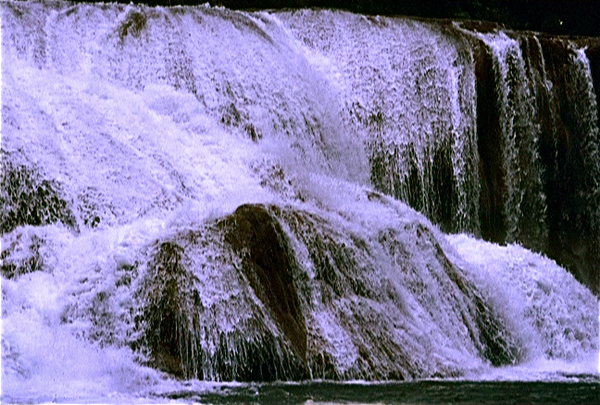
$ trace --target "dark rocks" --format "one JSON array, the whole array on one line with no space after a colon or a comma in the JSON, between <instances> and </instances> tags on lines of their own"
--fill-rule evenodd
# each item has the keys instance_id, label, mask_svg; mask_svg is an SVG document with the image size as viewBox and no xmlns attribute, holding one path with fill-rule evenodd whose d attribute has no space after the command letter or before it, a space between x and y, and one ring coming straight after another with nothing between
<instances>
[{"instance_id":1,"label":"dark rocks","mask_svg":"<svg viewBox=\"0 0 600 405\"><path fill-rule=\"evenodd\" d=\"M221 223L225 230L225 239L242 260L242 270L257 295L265 305L271 309L276 320L300 357L306 359L306 327L297 292L292 278L293 266L296 266L293 253L287 244L284 233L279 224L268 212L265 208L259 205L241 205L231 216Z\"/></svg>"},{"instance_id":2,"label":"dark rocks","mask_svg":"<svg viewBox=\"0 0 600 405\"><path fill-rule=\"evenodd\" d=\"M432 169L433 187L431 199L433 208L432 219L446 232L451 232L453 228L453 216L456 211L457 187L453 168L451 143L446 141L446 144L436 150L433 159Z\"/></svg>"},{"instance_id":3,"label":"dark rocks","mask_svg":"<svg viewBox=\"0 0 600 405\"><path fill-rule=\"evenodd\" d=\"M35 234L20 233L11 238L13 240L4 239L2 245L2 250L0 256L2 263L0 267L0 274L8 279L16 278L22 275L38 271L43 270L44 266L44 256L40 251L45 244L45 240ZM23 250L28 253L23 254Z\"/></svg>"},{"instance_id":4,"label":"dark rocks","mask_svg":"<svg viewBox=\"0 0 600 405\"><path fill-rule=\"evenodd\" d=\"M234 214L201 230L178 235L174 239L158 243L148 267L148 274L139 293L141 305L136 321L136 328L140 333L140 338L132 342L132 346L144 353L149 364L180 378L250 381L297 380L307 378L306 359L306 326L292 278L294 259L279 225L270 215L265 207L248 205L238 208ZM210 291L223 291L223 297L212 297ZM262 302L264 307L257 306L253 294ZM213 279L215 284L207 284L206 277ZM276 330L272 329L270 318L276 325Z\"/></svg>"},{"instance_id":5,"label":"dark rocks","mask_svg":"<svg viewBox=\"0 0 600 405\"><path fill-rule=\"evenodd\" d=\"M585 40L582 45L586 47L585 51L590 63L591 72L593 80L597 103L600 103L600 41L589 41ZM598 119L600 123L600 107L598 110Z\"/></svg>"},{"instance_id":6,"label":"dark rocks","mask_svg":"<svg viewBox=\"0 0 600 405\"><path fill-rule=\"evenodd\" d=\"M26 225L40 226L60 222L71 229L77 229L77 223L69 204L62 195L62 188L59 183L53 180L44 179L35 168L31 168L21 165L14 164L8 159L7 155L3 155L2 164L0 199L0 204L2 211L0 222L1 230L4 235L19 226Z\"/></svg>"},{"instance_id":7,"label":"dark rocks","mask_svg":"<svg viewBox=\"0 0 600 405\"><path fill-rule=\"evenodd\" d=\"M144 308L142 318L146 322L145 333L145 343L151 351L152 359L151 363L154 367L168 372L176 376L189 378L195 376L202 378L192 367L196 364L197 359L193 357L194 337L194 323L198 324L197 316L199 312L196 308L200 303L195 297L190 287L193 283L193 275L184 268L183 259L184 251L180 246L172 242L164 242L159 245L156 253L150 265L152 269L152 286L147 293L150 299Z\"/></svg>"},{"instance_id":8,"label":"dark rocks","mask_svg":"<svg viewBox=\"0 0 600 405\"><path fill-rule=\"evenodd\" d=\"M147 17L143 13L137 12L132 12L127 15L126 19L122 22L118 29L119 38L124 41L127 36L139 37L141 33L145 27L147 22Z\"/></svg>"},{"instance_id":9,"label":"dark rocks","mask_svg":"<svg viewBox=\"0 0 600 405\"><path fill-rule=\"evenodd\" d=\"M600 172L597 160L599 143L594 115L599 114L591 99L589 90L590 82L574 49L574 42L565 38L529 33L511 33L519 42L526 69L526 76L515 80L526 80L531 99L532 114L529 118L530 129L526 131L516 124L513 135L519 147L517 156L519 181L516 192L521 193L520 217L516 219L516 229L509 229L510 218L506 217L509 192L505 165L508 151L504 143L501 122L502 99L498 93L503 86L508 86L509 97L518 91L514 81L499 84L491 49L481 43L475 47L477 86L477 128L481 186L480 211L481 234L484 239L498 243L515 241L530 249L546 254L567 268L596 294L600 291L598 262L600 258L600 204L598 180ZM596 50L599 46L597 39L577 39L589 54L594 90L597 94ZM539 133L532 142L522 143L530 130ZM510 100L510 108L519 108L518 101Z\"/></svg>"},{"instance_id":10,"label":"dark rocks","mask_svg":"<svg viewBox=\"0 0 600 405\"><path fill-rule=\"evenodd\" d=\"M405 229L405 233L413 233L416 237L416 244L421 245L424 252L434 258L425 268L411 268L414 280L419 280L416 285L427 285L422 291L414 291L425 305L433 300L437 300L439 306L452 306L468 332L468 336L474 343L480 355L495 366L510 365L518 363L524 356L523 346L517 337L509 330L504 319L485 298L474 283L465 275L464 271L451 262L447 257L432 231L421 224ZM403 246L402 237L397 231L389 230L380 235L380 240L392 256L396 257L405 262L411 263L410 254L407 247ZM435 297L429 296L431 288L446 292L445 296ZM426 273L431 273L434 277L436 286L430 285L431 281L425 281L430 276Z\"/></svg>"},{"instance_id":11,"label":"dark rocks","mask_svg":"<svg viewBox=\"0 0 600 405\"><path fill-rule=\"evenodd\" d=\"M595 293L600 292L600 269L597 264L600 260L600 176L598 126L600 115L597 102L599 81L600 43L596 38L570 39L535 33L508 32L509 36L517 40L525 70L520 67L516 52L500 62L492 48L478 38L471 39L475 67L477 99L476 119L480 191L479 195L478 224L469 231L495 243L517 242L530 249L544 253L569 270ZM452 177L444 172L445 155L437 154L434 161L442 170L434 168L434 189L426 191L428 195L444 194L447 198L432 199L433 209L425 213L445 231L460 232L447 221L452 212L447 202L453 198ZM582 47L589 60L589 73L576 51L575 47ZM396 195L420 211L422 206L420 202ZM465 34L446 27L448 35L461 36ZM389 187L374 181L377 188L388 191ZM504 63L508 72L501 73L499 63ZM384 162L386 157L377 156L377 162ZM479 26L470 27L478 32Z\"/></svg>"},{"instance_id":12,"label":"dark rocks","mask_svg":"<svg viewBox=\"0 0 600 405\"><path fill-rule=\"evenodd\" d=\"M493 58L490 50L481 43L477 50L475 63L477 98L477 129L478 149L480 165L479 169L481 182L480 209L479 208L481 234L484 239L495 242L504 242L506 235L506 220L504 212L504 198L506 194L505 175L503 170L504 154L501 142L500 116L496 97L497 79L493 69Z\"/></svg>"},{"instance_id":13,"label":"dark rocks","mask_svg":"<svg viewBox=\"0 0 600 405\"><path fill-rule=\"evenodd\" d=\"M540 154L544 168L544 190L547 197L547 221L549 229L549 244L547 254L569 269L578 279L592 289L597 295L600 291L599 277L600 247L600 201L598 180L600 176L600 167L598 160L599 141L597 123L595 135L589 121L593 116L589 116L590 100L587 80L581 75L576 56L569 44L552 38L540 38L548 78L552 83L552 89L545 92L540 92L540 110L538 114L542 131L540 142Z\"/></svg>"},{"instance_id":14,"label":"dark rocks","mask_svg":"<svg viewBox=\"0 0 600 405\"><path fill-rule=\"evenodd\" d=\"M197 230L180 233L155 245L139 293L140 308L135 318L137 337L131 344L148 364L177 377L227 381L303 380L308 378L386 380L401 380L432 375L455 375L456 370L446 363L428 360L428 347L433 344L415 328L415 317L431 317L445 336L464 335L453 340L496 365L514 364L522 358L519 343L506 328L504 321L493 309L463 271L450 262L430 229L421 223L407 224L403 230L390 230L375 241L363 238L316 214L287 207L255 205L242 205L232 214ZM394 270L387 272L378 267L381 247L393 258ZM415 315L415 303L407 304L405 289L412 292L425 312ZM434 291L445 293L443 297L435 296Z\"/></svg>"}]
</instances>

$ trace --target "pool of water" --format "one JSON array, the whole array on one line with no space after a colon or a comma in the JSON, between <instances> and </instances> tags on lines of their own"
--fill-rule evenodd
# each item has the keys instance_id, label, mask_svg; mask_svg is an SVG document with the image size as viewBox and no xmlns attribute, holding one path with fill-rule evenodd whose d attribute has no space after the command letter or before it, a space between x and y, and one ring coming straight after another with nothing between
<instances>
[{"instance_id":1,"label":"pool of water","mask_svg":"<svg viewBox=\"0 0 600 405\"><path fill-rule=\"evenodd\" d=\"M236 385L226 385L203 391L193 389L161 393L156 400L162 398L166 401L188 402L214 404L451 404L600 404L600 379L596 376L573 376L573 382L482 382L460 381L431 381L380 383L371 384L355 382L351 383L315 382L291 384L285 383Z\"/></svg>"}]
</instances>

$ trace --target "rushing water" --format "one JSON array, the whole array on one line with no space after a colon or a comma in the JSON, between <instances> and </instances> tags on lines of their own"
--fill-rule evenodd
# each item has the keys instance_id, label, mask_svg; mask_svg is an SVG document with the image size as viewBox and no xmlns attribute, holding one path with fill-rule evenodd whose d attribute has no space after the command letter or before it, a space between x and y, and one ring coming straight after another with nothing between
<instances>
[{"instance_id":1,"label":"rushing water","mask_svg":"<svg viewBox=\"0 0 600 405\"><path fill-rule=\"evenodd\" d=\"M598 396L599 316L596 289L600 220L600 176L598 114L592 66L586 52L598 43L482 29L467 24L365 16L333 11L264 12L246 13L207 7L149 8L145 6L51 2L2 2L2 402L80 402L339 403L494 403L519 402L596 403Z\"/></svg>"}]
</instances>

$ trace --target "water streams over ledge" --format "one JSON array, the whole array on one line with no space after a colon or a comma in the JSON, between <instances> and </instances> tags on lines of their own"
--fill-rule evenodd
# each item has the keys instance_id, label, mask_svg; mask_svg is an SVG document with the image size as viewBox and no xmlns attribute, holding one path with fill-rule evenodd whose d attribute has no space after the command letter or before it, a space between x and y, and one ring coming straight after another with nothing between
<instances>
[{"instance_id":1,"label":"water streams over ledge","mask_svg":"<svg viewBox=\"0 0 600 405\"><path fill-rule=\"evenodd\" d=\"M463 377L503 366L517 367L546 362L597 373L598 343L598 265L600 258L600 172L597 91L600 42L596 39L567 39L532 33L506 32L485 24L370 17L335 11L260 12L246 13L207 7L152 8L128 5L3 2L2 7L2 390L5 398L30 401L53 392L61 398L103 398L107 391L147 393L180 379L256 381L320 379L402 380ZM579 281L551 260L532 251L545 253L571 271ZM65 383L58 387L52 383L58 374Z\"/></svg>"}]
</instances>

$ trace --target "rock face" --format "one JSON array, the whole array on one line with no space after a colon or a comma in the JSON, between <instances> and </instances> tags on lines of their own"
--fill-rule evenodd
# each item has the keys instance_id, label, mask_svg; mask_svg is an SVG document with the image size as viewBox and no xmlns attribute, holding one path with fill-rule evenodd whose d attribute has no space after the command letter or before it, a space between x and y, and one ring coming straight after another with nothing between
<instances>
[{"instance_id":1,"label":"rock face","mask_svg":"<svg viewBox=\"0 0 600 405\"><path fill-rule=\"evenodd\" d=\"M266 307L270 308L279 327L290 341L298 356L305 360L307 347L306 327L297 292L292 277L292 266L296 266L294 256L287 243L285 235L279 223L273 219L264 207L252 205L242 205L229 217L222 224L226 231L225 239L241 259L242 270L249 282L255 293Z\"/></svg>"},{"instance_id":2,"label":"rock face","mask_svg":"<svg viewBox=\"0 0 600 405\"><path fill-rule=\"evenodd\" d=\"M596 40L581 40L581 45L563 38L529 33L515 33L511 35L515 43L513 58L498 59L482 41L476 54L478 147L480 158L481 197L480 212L481 235L487 240L501 243L515 241L535 251L543 252L572 271L574 275L596 293L600 292L600 281L597 263L600 258L600 202L597 179L600 175L600 169L597 158L600 149L597 100L594 71L597 62L584 56L584 48L592 56L598 45ZM511 216L511 197L516 193L519 199L519 213ZM513 121L511 132L506 131L506 103L515 112L508 116ZM523 64L520 73L516 66L520 58ZM511 149L509 142L515 142L516 154ZM508 98L502 94L502 88L508 88ZM506 162L511 160L518 170L514 170ZM527 113L521 117L519 109L525 109Z\"/></svg>"},{"instance_id":3,"label":"rock face","mask_svg":"<svg viewBox=\"0 0 600 405\"><path fill-rule=\"evenodd\" d=\"M597 300L558 265L513 243L553 256L597 292L600 233L600 170L598 124L598 39L552 37L504 30L493 24L369 16L329 10L243 12L207 7L183 8L11 1L2 3L2 261L3 324L8 324L4 357L18 382L29 379L49 346L44 337L69 338L93 350L93 359L113 349L136 361L178 378L215 381L336 380L376 380L448 377L529 360L580 361L598 349ZM465 263L442 232L468 234L455 239L474 264ZM113 378L124 374L120 363L107 366ZM42 328L47 333L29 337L29 331ZM38 369L55 370L56 359ZM509 247L477 241L478 236Z\"/></svg>"},{"instance_id":4,"label":"rock face","mask_svg":"<svg viewBox=\"0 0 600 405\"><path fill-rule=\"evenodd\" d=\"M600 144L600 133L598 129L598 107L596 95L590 77L590 63L586 60L582 51L575 51L570 44L551 38L541 38L540 42L542 55L546 63L547 78L553 85L544 87L538 82L537 104L542 135L540 139L540 154L544 169L544 190L547 197L547 209L546 216L549 230L548 255L572 271L576 277L591 288L596 294L600 293L600 207L600 195L598 191ZM585 76L575 73L577 68L584 70Z\"/></svg>"},{"instance_id":5,"label":"rock face","mask_svg":"<svg viewBox=\"0 0 600 405\"><path fill-rule=\"evenodd\" d=\"M453 375L458 365L446 358L432 364L427 361L427 346L436 344L454 346L456 350L471 352L495 365L514 364L523 354L518 342L506 329L502 321L460 269L448 260L432 232L422 224L407 225L403 235L391 230L383 231L376 241L345 233L324 218L294 209L257 205L242 205L233 214L202 229L183 234L157 244L139 295L141 304L136 322L142 337L133 344L135 348L146 354L148 363L178 377L246 381L298 380L310 378L345 379L405 379L423 375ZM440 331L431 336L421 336L414 318L415 306L437 317L454 320L440 323ZM394 260L390 274L377 268L372 256L379 249ZM441 302L427 288L417 292L433 279L447 295ZM430 275L422 274L423 267L411 267L411 262L427 261ZM461 337L456 344L445 340L444 333L458 333ZM408 275L403 286L396 285L397 271ZM298 260L299 255L306 258L302 266Z\"/></svg>"},{"instance_id":6,"label":"rock face","mask_svg":"<svg viewBox=\"0 0 600 405\"><path fill-rule=\"evenodd\" d=\"M60 222L71 229L77 229L77 223L68 201L65 200L60 184L53 180L44 179L35 168L30 168L24 165L15 164L10 155L3 153L0 182L1 187L0 194L0 205L2 212L0 219L0 226L2 234L8 233L19 226L27 225L40 226Z\"/></svg>"},{"instance_id":7,"label":"rock face","mask_svg":"<svg viewBox=\"0 0 600 405\"><path fill-rule=\"evenodd\" d=\"M599 39L555 36L541 33L511 31L493 23L442 20L420 21L397 17L380 17L325 10L275 11L269 17L206 7L183 9L140 7L78 5L68 12L64 3L26 5L9 2L4 7L6 29L19 33L3 37L3 44L18 60L31 58L32 66L78 76L89 61L101 79L136 92L162 84L196 100L195 111L175 112L174 122L189 123L191 118L205 113L226 129L261 144L283 135L299 148L296 158L310 165L346 175L353 181L369 179L376 189L407 203L448 232L467 232L497 243L518 243L555 259L598 294L599 288L600 192L598 85L600 75L598 57ZM118 148L104 136L113 130L108 124L97 134L84 137L77 150L103 150L118 155L134 184L144 184L147 193L132 192L117 170L107 173L113 184L123 187L116 196L107 189L97 171L85 173L87 186L80 185L72 205L79 208L80 226L94 227L126 222L124 205L135 204L141 213L172 208L201 188L180 182L185 176L161 162L147 161L142 153L132 157L127 147ZM78 116L92 121L76 123L65 113L58 132L56 125L41 119L35 133L75 138L98 121L93 113ZM65 205L49 212L42 206L39 211L18 213L14 207L6 211L11 215L30 216L30 223L71 222ZM90 16L114 22L102 38L94 35L70 38ZM29 113L7 104L4 115L6 130L18 134ZM296 51L298 43L308 52L326 58L331 67L323 71ZM159 183L148 177L144 167L167 171ZM39 193L60 194L55 183L41 183ZM3 146L12 154L22 147L9 136ZM222 43L212 39L226 36L232 39L227 52L220 52ZM241 43L252 46L251 57L239 51ZM12 228L23 221L7 217L5 227ZM172 108L153 104L162 115ZM236 69L215 69L229 64L238 61ZM82 164L70 155L64 164ZM190 35L204 39L189 46ZM178 194L172 196L162 188L166 184ZM211 26L216 36L207 35L206 22ZM45 31L51 24L58 37ZM368 159L357 158L364 148ZM88 162L98 154L81 158ZM52 11L62 10L55 20Z\"/></svg>"},{"instance_id":8,"label":"rock face","mask_svg":"<svg viewBox=\"0 0 600 405\"><path fill-rule=\"evenodd\" d=\"M306 378L306 328L292 276L294 261L279 225L262 206L241 206L230 216L204 229L180 235L173 240L158 243L152 260L148 265L148 275L140 294L143 305L136 322L143 337L133 345L148 351L150 364L181 378L252 381L295 380Z\"/></svg>"},{"instance_id":9,"label":"rock face","mask_svg":"<svg viewBox=\"0 0 600 405\"><path fill-rule=\"evenodd\" d=\"M478 75L478 149L481 159L482 192L481 197L481 233L485 239L502 243L516 241L529 248L546 254L567 268L582 282L598 294L600 290L599 268L597 264L600 259L600 194L598 190L600 141L598 123L597 87L594 77L597 61L585 57L584 50L593 55L598 45L598 40L569 41L565 38L529 33L513 33L512 37L518 46L513 57L522 59L524 68L519 75L517 69L510 70L512 76L500 78L505 82L498 82L501 64L492 58L489 49L483 46L476 60ZM512 133L506 139L506 130L502 128L503 104L508 102L515 111L524 108L523 103L530 103L529 112L520 118L515 114ZM511 194L518 194L520 209L517 222L511 222L508 207ZM518 151L513 157L505 142L513 138ZM509 87L509 99L502 99L500 90L504 85ZM518 171L511 170L506 164L508 158L514 159ZM509 177L517 172L517 186L511 186ZM527 96L519 98L518 91L526 92Z\"/></svg>"},{"instance_id":10,"label":"rock face","mask_svg":"<svg viewBox=\"0 0 600 405\"><path fill-rule=\"evenodd\" d=\"M189 358L195 354L192 350L191 331L198 322L197 313L193 308L201 305L197 295L181 290L192 283L192 277L183 267L182 259L183 248L171 242L164 242L159 246L151 266L154 266L153 282L157 284L148 294L152 296L151 301L144 311L143 318L147 324L147 330L145 338L148 346L152 349L153 362L154 366L177 376L190 378L194 375L188 364Z\"/></svg>"}]
</instances>

